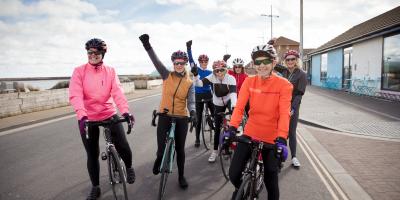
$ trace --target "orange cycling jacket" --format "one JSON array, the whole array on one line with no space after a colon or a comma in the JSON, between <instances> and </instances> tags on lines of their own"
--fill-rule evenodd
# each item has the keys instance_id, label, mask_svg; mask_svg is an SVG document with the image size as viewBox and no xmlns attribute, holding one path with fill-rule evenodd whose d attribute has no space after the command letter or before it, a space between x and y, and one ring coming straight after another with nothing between
<instances>
[{"instance_id":1,"label":"orange cycling jacket","mask_svg":"<svg viewBox=\"0 0 400 200\"><path fill-rule=\"evenodd\" d=\"M290 118L290 110L292 91L292 84L284 78L278 76L273 72L270 77L262 80L260 76L251 77L247 77L242 86L239 95L237 103L230 121L230 125L237 128L241 122L246 104L249 101L250 106L249 117L244 129L244 135L250 136L251 138L272 144L277 137L287 138Z\"/></svg>"}]
</instances>

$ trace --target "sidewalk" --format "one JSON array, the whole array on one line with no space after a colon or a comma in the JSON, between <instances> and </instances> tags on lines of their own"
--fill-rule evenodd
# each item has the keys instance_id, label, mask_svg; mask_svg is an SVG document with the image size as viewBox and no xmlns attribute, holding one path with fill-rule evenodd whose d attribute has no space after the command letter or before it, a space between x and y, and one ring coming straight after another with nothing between
<instances>
[{"instance_id":1,"label":"sidewalk","mask_svg":"<svg viewBox=\"0 0 400 200\"><path fill-rule=\"evenodd\" d=\"M47 110L29 113L0 119L0 132L8 130L15 128L32 124L68 115L74 114L73 108L70 106L63 107ZM130 100L156 94L161 94L161 87L156 89L148 90L135 90L135 92L127 95L127 99Z\"/></svg>"},{"instance_id":2,"label":"sidewalk","mask_svg":"<svg viewBox=\"0 0 400 200\"><path fill-rule=\"evenodd\" d=\"M299 125L298 132L299 136L303 138L336 181L344 191L349 199L363 199L368 196L374 199L390 199L394 200L400 198L400 155L400 119L398 115L400 114L400 102L391 102L378 99L350 95L344 92L328 90L310 86L307 90L302 100L300 117L303 123ZM326 152L332 159L327 159ZM325 127L324 129L314 127ZM337 161L332 163L331 160ZM360 195L367 195L363 197Z\"/></svg>"}]
</instances>

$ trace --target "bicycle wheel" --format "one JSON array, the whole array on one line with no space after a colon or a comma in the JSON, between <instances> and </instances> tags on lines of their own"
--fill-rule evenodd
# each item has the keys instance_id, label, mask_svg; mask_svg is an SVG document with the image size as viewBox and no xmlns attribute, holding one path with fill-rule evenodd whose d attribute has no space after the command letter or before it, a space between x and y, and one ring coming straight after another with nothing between
<instances>
[{"instance_id":1,"label":"bicycle wheel","mask_svg":"<svg viewBox=\"0 0 400 200\"><path fill-rule=\"evenodd\" d=\"M213 130L211 126L212 122L213 123L210 115L204 113L209 111L204 111L206 112L203 112L201 128L202 137L204 146L207 150L210 150L212 148L213 144Z\"/></svg>"},{"instance_id":2,"label":"bicycle wheel","mask_svg":"<svg viewBox=\"0 0 400 200\"><path fill-rule=\"evenodd\" d=\"M166 145L166 148L164 154L164 160L162 164L160 169L161 175L160 183L159 188L158 199L161 200L163 199L165 191L167 181L170 170L169 168L171 160L170 154L171 155L170 150L171 152L171 141L169 140Z\"/></svg>"},{"instance_id":3,"label":"bicycle wheel","mask_svg":"<svg viewBox=\"0 0 400 200\"><path fill-rule=\"evenodd\" d=\"M252 195L253 197L252 190L253 186L252 185L251 176L250 174L246 174L240 186L236 196L235 199L236 200L253 200Z\"/></svg>"},{"instance_id":4,"label":"bicycle wheel","mask_svg":"<svg viewBox=\"0 0 400 200\"><path fill-rule=\"evenodd\" d=\"M115 200L128 200L128 197L126 185L126 171L124 165L115 148L116 147L110 147L109 151L108 162L108 166L109 172L110 182Z\"/></svg>"},{"instance_id":5,"label":"bicycle wheel","mask_svg":"<svg viewBox=\"0 0 400 200\"><path fill-rule=\"evenodd\" d=\"M233 150L229 147L223 148L221 144L220 146L219 151L219 158L222 171L224 176L227 181L229 180L229 174L228 176L230 164L233 156Z\"/></svg>"},{"instance_id":6,"label":"bicycle wheel","mask_svg":"<svg viewBox=\"0 0 400 200\"><path fill-rule=\"evenodd\" d=\"M264 183L264 173L263 169L264 171L263 165L262 163L258 163L257 166L256 178L255 195L257 199L259 195L263 189Z\"/></svg>"}]
</instances>

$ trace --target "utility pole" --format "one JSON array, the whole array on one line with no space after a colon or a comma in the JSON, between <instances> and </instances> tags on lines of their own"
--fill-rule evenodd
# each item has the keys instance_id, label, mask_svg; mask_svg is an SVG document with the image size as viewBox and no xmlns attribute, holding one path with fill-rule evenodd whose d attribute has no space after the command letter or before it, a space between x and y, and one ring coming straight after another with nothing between
<instances>
[{"instance_id":1,"label":"utility pole","mask_svg":"<svg viewBox=\"0 0 400 200\"><path fill-rule=\"evenodd\" d=\"M301 64L303 63L303 0L300 0L300 43L299 52L300 56Z\"/></svg>"},{"instance_id":2,"label":"utility pole","mask_svg":"<svg viewBox=\"0 0 400 200\"><path fill-rule=\"evenodd\" d=\"M279 16L277 15L273 15L272 8L272 4L271 6L271 13L269 15L265 14L261 14L261 16L268 17L270 17L271 31L271 40L273 37L273 20L272 18L274 17L279 18Z\"/></svg>"}]
</instances>

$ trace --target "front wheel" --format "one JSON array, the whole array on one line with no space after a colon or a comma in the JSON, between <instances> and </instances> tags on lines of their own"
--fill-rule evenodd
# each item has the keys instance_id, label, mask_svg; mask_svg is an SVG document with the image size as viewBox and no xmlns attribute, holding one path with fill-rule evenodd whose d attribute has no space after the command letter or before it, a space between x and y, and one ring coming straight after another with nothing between
<instances>
[{"instance_id":1,"label":"front wheel","mask_svg":"<svg viewBox=\"0 0 400 200\"><path fill-rule=\"evenodd\" d=\"M202 120L201 125L201 130L204 147L208 150L212 148L213 144L213 134L212 123L213 123L210 115L203 114L206 112L203 112Z\"/></svg>"},{"instance_id":2,"label":"front wheel","mask_svg":"<svg viewBox=\"0 0 400 200\"><path fill-rule=\"evenodd\" d=\"M172 146L171 141L168 141L163 155L163 161L160 168L161 178L160 182L159 187L158 199L161 200L164 198L165 191L168 177L169 174L171 169L170 168L171 156L171 152Z\"/></svg>"},{"instance_id":3,"label":"front wheel","mask_svg":"<svg viewBox=\"0 0 400 200\"><path fill-rule=\"evenodd\" d=\"M115 200L128 200L128 197L126 185L126 170L123 164L121 159L118 154L115 148L116 147L110 147L109 151L108 162L108 168L110 180L110 182Z\"/></svg>"},{"instance_id":4,"label":"front wheel","mask_svg":"<svg viewBox=\"0 0 400 200\"><path fill-rule=\"evenodd\" d=\"M245 175L236 195L235 200L253 200L253 185L251 180L251 176L252 175L248 174L246 175Z\"/></svg>"},{"instance_id":5,"label":"front wheel","mask_svg":"<svg viewBox=\"0 0 400 200\"><path fill-rule=\"evenodd\" d=\"M233 155L233 149L228 146L226 147L223 146L225 145L220 144L219 153L219 158L222 171L224 176L227 181L229 180L229 174L228 176L229 170L229 169Z\"/></svg>"}]
</instances>

